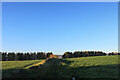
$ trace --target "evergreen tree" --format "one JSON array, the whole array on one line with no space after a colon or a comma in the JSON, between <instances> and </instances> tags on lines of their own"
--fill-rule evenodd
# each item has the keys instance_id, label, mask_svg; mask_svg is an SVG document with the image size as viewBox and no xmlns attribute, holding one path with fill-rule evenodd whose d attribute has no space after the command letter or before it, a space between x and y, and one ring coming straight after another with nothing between
<instances>
[{"instance_id":1,"label":"evergreen tree","mask_svg":"<svg viewBox=\"0 0 120 80\"><path fill-rule=\"evenodd\" d=\"M20 60L24 60L24 56L23 53L18 52L17 54L16 52L17 56L16 54L16 59L22 61Z\"/></svg>"},{"instance_id":2,"label":"evergreen tree","mask_svg":"<svg viewBox=\"0 0 120 80\"><path fill-rule=\"evenodd\" d=\"M52 52L48 52L47 54L47 58L49 58L50 55L54 55L53 54Z\"/></svg>"},{"instance_id":3,"label":"evergreen tree","mask_svg":"<svg viewBox=\"0 0 120 80\"><path fill-rule=\"evenodd\" d=\"M13 52L9 52L8 55L7 59L8 57L8 61L14 61L15 59L15 53Z\"/></svg>"},{"instance_id":4,"label":"evergreen tree","mask_svg":"<svg viewBox=\"0 0 120 80\"><path fill-rule=\"evenodd\" d=\"M72 53L73 52L65 52L62 57L65 58L70 58L74 57Z\"/></svg>"},{"instance_id":5,"label":"evergreen tree","mask_svg":"<svg viewBox=\"0 0 120 80\"><path fill-rule=\"evenodd\" d=\"M6 61L7 59L7 52L1 52L2 54L2 61Z\"/></svg>"}]
</instances>

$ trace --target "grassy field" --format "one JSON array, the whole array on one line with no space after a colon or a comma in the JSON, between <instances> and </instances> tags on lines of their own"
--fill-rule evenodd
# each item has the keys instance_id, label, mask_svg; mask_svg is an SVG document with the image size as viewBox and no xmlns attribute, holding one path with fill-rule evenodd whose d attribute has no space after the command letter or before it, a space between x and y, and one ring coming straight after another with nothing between
<instances>
[{"instance_id":1,"label":"grassy field","mask_svg":"<svg viewBox=\"0 0 120 80\"><path fill-rule=\"evenodd\" d=\"M39 62L42 60L25 61L17 61L19 62L14 61L10 61L2 62L3 64L3 70L5 69L6 71L12 68L21 69L22 67L23 71L20 73L14 74L14 77L13 74L10 74L9 78L13 77L16 78L34 78L38 79L43 78L52 78L59 79L64 78L69 80L73 77L78 78L118 78L118 56L96 56L94 57L87 57L75 58L59 59L50 59L45 62L42 66L40 66L36 69L25 69L24 71L24 67L30 66L31 65L37 62ZM8 67L4 66L6 65L10 66Z\"/></svg>"},{"instance_id":2,"label":"grassy field","mask_svg":"<svg viewBox=\"0 0 120 80\"><path fill-rule=\"evenodd\" d=\"M44 60L27 60L25 61L2 61L2 69L11 69L15 68L18 69L23 68L28 65L29 65L43 61Z\"/></svg>"},{"instance_id":3,"label":"grassy field","mask_svg":"<svg viewBox=\"0 0 120 80\"><path fill-rule=\"evenodd\" d=\"M6 73L6 75L9 74L10 74L10 72L15 70L22 69L30 65L41 62L42 61L44 60L27 60L25 61L4 61L0 62L2 63L2 69L3 77Z\"/></svg>"},{"instance_id":4,"label":"grassy field","mask_svg":"<svg viewBox=\"0 0 120 80\"><path fill-rule=\"evenodd\" d=\"M68 72L65 72L66 77L68 75L70 76L68 77L74 76L80 78L118 78L118 56L98 56L94 57L89 57L75 58L63 59L67 62L63 64L66 66L66 71Z\"/></svg>"}]
</instances>

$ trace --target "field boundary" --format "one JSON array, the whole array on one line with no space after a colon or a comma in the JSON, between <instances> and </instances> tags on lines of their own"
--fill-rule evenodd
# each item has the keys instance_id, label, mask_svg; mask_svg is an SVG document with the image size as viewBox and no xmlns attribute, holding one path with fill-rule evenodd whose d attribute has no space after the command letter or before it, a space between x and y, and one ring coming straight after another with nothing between
<instances>
[{"instance_id":1,"label":"field boundary","mask_svg":"<svg viewBox=\"0 0 120 80\"><path fill-rule=\"evenodd\" d=\"M33 67L42 65L49 59L51 58L48 58L46 59L41 62L36 63L25 67L22 69L29 69Z\"/></svg>"}]
</instances>

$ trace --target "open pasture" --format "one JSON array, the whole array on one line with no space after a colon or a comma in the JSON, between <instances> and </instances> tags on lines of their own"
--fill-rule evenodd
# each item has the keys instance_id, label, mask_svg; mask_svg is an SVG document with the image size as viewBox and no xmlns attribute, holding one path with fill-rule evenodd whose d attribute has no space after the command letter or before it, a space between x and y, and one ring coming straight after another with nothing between
<instances>
[{"instance_id":1,"label":"open pasture","mask_svg":"<svg viewBox=\"0 0 120 80\"><path fill-rule=\"evenodd\" d=\"M3 76L5 72L11 72L8 70L17 69L22 69L22 74L20 73L18 73L13 77L18 78L35 78L36 80L42 78L47 78L64 79L62 80L66 79L70 80L72 77L79 78L113 78L117 79L119 77L118 74L118 67L119 63L118 62L118 57L120 57L116 55L114 56L97 56L87 57L73 58L69 58L59 59L53 58L46 60L44 64L42 66L38 65L37 64L38 68L34 69L33 68L31 69L29 68L25 69L25 67L32 67L33 64L35 64L35 65L44 60L38 60L22 61L4 61L2 62L3 66ZM9 78L13 78L12 74L10 74ZM8 65L7 67L5 66Z\"/></svg>"}]
</instances>

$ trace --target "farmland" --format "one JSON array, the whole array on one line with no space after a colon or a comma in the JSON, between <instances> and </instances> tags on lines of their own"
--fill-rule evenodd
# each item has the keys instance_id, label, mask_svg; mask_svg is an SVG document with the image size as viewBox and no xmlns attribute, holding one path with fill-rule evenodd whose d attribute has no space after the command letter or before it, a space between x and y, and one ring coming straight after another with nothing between
<instances>
[{"instance_id":1,"label":"farmland","mask_svg":"<svg viewBox=\"0 0 120 80\"><path fill-rule=\"evenodd\" d=\"M37 63L42 61L44 60L27 60L25 61L2 61L2 70L3 76L6 74L10 74L10 72L15 70L22 69L27 66Z\"/></svg>"},{"instance_id":2,"label":"farmland","mask_svg":"<svg viewBox=\"0 0 120 80\"><path fill-rule=\"evenodd\" d=\"M5 72L9 72L9 69L22 69L22 72L17 74L13 76L13 74L9 74L9 76L8 78L39 78L51 78L62 79L60 78L71 79L72 77L79 78L118 78L118 56L116 55L114 56L99 56L89 57L73 58L57 59L53 59L53 58L46 60L46 61L43 65L38 67L39 68L33 69L23 69L26 67L39 62L43 61L44 60L39 60L23 61L4 61L2 62L3 66L3 74L4 76Z\"/></svg>"},{"instance_id":3,"label":"farmland","mask_svg":"<svg viewBox=\"0 0 120 80\"><path fill-rule=\"evenodd\" d=\"M98 57L92 57L74 58L64 59L67 61L72 62L69 64L65 64L67 67L68 65L68 67L66 71L69 71L64 73L68 73L69 77L71 76L75 76L79 78L117 78L118 76L118 56L100 56Z\"/></svg>"}]
</instances>

